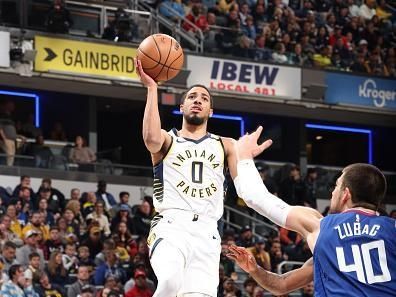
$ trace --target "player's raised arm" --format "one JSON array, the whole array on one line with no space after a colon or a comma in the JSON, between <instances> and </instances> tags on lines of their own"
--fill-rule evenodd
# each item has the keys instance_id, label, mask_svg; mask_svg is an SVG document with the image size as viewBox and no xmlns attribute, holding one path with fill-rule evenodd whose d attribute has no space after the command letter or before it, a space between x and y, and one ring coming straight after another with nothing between
<instances>
[{"instance_id":1,"label":"player's raised arm","mask_svg":"<svg viewBox=\"0 0 396 297\"><path fill-rule=\"evenodd\" d=\"M143 129L142 131L144 142L148 150L153 154L159 153L163 147L165 142L169 137L165 130L161 130L161 124L159 112L158 107L158 95L157 88L158 86L154 79L145 73L143 69L140 61L136 59L135 65L138 76L139 75L140 79L143 84L147 89L147 98L144 115L143 124Z\"/></svg>"},{"instance_id":2,"label":"player's raised arm","mask_svg":"<svg viewBox=\"0 0 396 297\"><path fill-rule=\"evenodd\" d=\"M244 248L232 245L228 248L229 252L226 256L234 260L243 270L250 274L250 275L259 285L273 294L278 295L283 295L296 290L310 283L313 279L313 263L311 258L305 262L303 266L297 269L293 270L281 275L267 271L258 265L252 254Z\"/></svg>"},{"instance_id":3,"label":"player's raised arm","mask_svg":"<svg viewBox=\"0 0 396 297\"><path fill-rule=\"evenodd\" d=\"M267 147L266 142L258 146L257 142L263 127L259 127L256 131L249 135L242 136L235 144L235 148L238 159L237 168L238 176L233 180L239 197L243 198L247 205L274 222L278 225L297 232L306 238L312 250L316 240L316 236L310 236L319 231L321 214L312 208L296 206L290 206L282 200L268 192L257 170L253 161L253 157L257 155Z\"/></svg>"}]
</instances>

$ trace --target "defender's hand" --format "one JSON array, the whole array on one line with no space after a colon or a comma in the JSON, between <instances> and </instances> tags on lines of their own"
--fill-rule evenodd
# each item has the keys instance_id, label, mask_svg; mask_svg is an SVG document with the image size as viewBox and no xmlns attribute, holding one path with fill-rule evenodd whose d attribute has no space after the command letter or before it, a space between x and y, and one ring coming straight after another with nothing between
<instances>
[{"instance_id":1,"label":"defender's hand","mask_svg":"<svg viewBox=\"0 0 396 297\"><path fill-rule=\"evenodd\" d=\"M260 154L266 149L272 145L272 141L271 139L264 141L260 146L257 142L263 129L262 126L259 126L256 131L250 134L247 134L243 136L237 141L235 143L237 156L239 160L246 159L252 159Z\"/></svg>"},{"instance_id":2,"label":"defender's hand","mask_svg":"<svg viewBox=\"0 0 396 297\"><path fill-rule=\"evenodd\" d=\"M251 273L257 270L257 263L253 255L244 248L233 245L232 245L228 247L229 252L227 255L227 257L235 261L245 272L250 273Z\"/></svg>"}]
</instances>

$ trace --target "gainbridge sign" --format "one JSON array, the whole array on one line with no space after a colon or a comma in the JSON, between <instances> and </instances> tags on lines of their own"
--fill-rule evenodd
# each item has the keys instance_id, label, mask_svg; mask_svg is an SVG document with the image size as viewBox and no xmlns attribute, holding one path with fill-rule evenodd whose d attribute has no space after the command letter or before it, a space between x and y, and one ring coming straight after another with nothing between
<instances>
[{"instance_id":1,"label":"gainbridge sign","mask_svg":"<svg viewBox=\"0 0 396 297\"><path fill-rule=\"evenodd\" d=\"M35 48L37 51L34 67L35 71L42 72L53 72L115 79L119 79L138 80L134 65L134 58L136 55L136 49L122 46L88 42L40 36L35 36Z\"/></svg>"}]
</instances>

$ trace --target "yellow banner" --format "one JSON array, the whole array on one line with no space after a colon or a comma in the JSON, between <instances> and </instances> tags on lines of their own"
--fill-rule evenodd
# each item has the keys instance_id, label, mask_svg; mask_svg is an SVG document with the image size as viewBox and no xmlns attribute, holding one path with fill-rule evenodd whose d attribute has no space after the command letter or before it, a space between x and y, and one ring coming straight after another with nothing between
<instances>
[{"instance_id":1,"label":"yellow banner","mask_svg":"<svg viewBox=\"0 0 396 297\"><path fill-rule=\"evenodd\" d=\"M37 51L35 62L35 70L42 72L63 72L87 75L92 76L123 79L138 80L134 65L134 58L136 55L136 49L116 45L112 45L48 37L40 36L35 36L35 48Z\"/></svg>"}]
</instances>

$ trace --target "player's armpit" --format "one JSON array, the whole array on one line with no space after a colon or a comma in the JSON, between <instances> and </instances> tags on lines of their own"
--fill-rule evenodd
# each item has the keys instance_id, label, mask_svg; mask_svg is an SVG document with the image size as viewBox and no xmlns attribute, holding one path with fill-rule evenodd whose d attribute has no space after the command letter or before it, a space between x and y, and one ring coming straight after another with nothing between
<instances>
[{"instance_id":1,"label":"player's armpit","mask_svg":"<svg viewBox=\"0 0 396 297\"><path fill-rule=\"evenodd\" d=\"M295 231L301 234L305 238L307 238L309 234L316 232L320 227L320 221L323 216L316 210L308 207L298 206L294 206L290 208L286 221L285 228Z\"/></svg>"},{"instance_id":2,"label":"player's armpit","mask_svg":"<svg viewBox=\"0 0 396 297\"><path fill-rule=\"evenodd\" d=\"M151 149L146 145L147 148L150 152L152 157L152 161L153 165L155 165L159 163L166 156L169 151L170 147L172 143L172 138L165 130L161 130L161 145L159 149L152 147L153 150L149 150Z\"/></svg>"}]
</instances>

